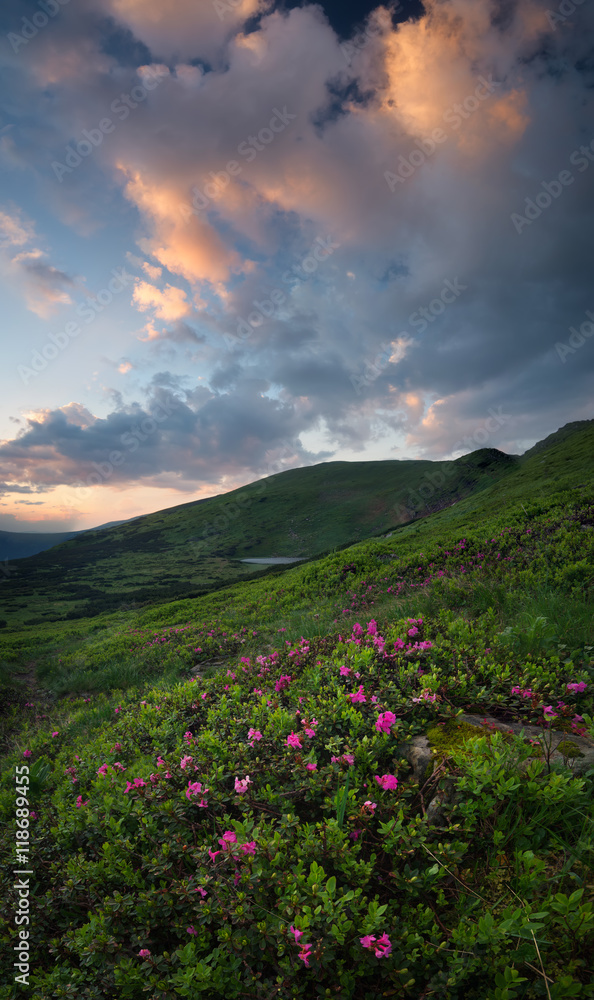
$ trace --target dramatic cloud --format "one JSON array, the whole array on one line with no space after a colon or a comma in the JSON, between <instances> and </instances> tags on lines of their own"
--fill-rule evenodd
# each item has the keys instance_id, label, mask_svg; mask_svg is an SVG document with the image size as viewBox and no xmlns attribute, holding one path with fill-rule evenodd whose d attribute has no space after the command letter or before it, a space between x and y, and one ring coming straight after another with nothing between
<instances>
[{"instance_id":1,"label":"dramatic cloud","mask_svg":"<svg viewBox=\"0 0 594 1000\"><path fill-rule=\"evenodd\" d=\"M7 58L16 93L10 112L17 125L0 138L7 175L25 171L40 200L78 240L95 241L112 268L126 256L138 273L109 352L88 340L86 379L68 386L68 395L45 400L43 411L0 450L0 474L8 481L49 490L88 476L118 448L126 459L96 485L148 482L186 490L196 483L233 482L260 474L272 449L287 448L296 464L323 457L443 457L487 444L517 452L569 420L590 416L594 348L590 330L594 144L591 51L594 7L576 4L571 15L540 0L426 0L423 15L394 23L389 6L372 8L363 29L345 44L319 5L291 6L264 0L183 1L170 10L155 0L80 0ZM0 221L4 270L40 318L71 302L75 264L52 265L17 197L12 195ZM128 454L121 440L132 422L147 420L169 378L176 409ZM89 414L85 426L63 399L77 399Z\"/></svg>"}]
</instances>

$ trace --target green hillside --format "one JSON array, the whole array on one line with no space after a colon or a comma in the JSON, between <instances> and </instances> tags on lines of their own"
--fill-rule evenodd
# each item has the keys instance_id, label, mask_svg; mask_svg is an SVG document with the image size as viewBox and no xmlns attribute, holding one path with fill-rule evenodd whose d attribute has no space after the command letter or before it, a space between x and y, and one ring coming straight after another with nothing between
<instances>
[{"instance_id":1,"label":"green hillside","mask_svg":"<svg viewBox=\"0 0 594 1000\"><path fill-rule=\"evenodd\" d=\"M109 529L86 532L39 555L10 563L9 585L0 589L0 617L10 626L82 617L121 607L196 594L268 571L240 562L241 558L279 556L310 558L337 547L367 538L415 517L424 516L494 483L517 467L518 460L493 449L482 449L454 462L398 461L349 463L339 462L287 471L226 494L143 516Z\"/></svg>"},{"instance_id":2,"label":"green hillside","mask_svg":"<svg viewBox=\"0 0 594 1000\"><path fill-rule=\"evenodd\" d=\"M511 462L504 475L445 505L425 489L423 501L442 508L292 568L177 601L3 631L0 637L0 812L1 828L0 998L199 1000L310 1000L314 998L428 1000L592 1000L594 989L594 424L590 422ZM258 555L281 527L271 519L268 534L252 538ZM288 510L288 492L274 492L281 475L266 487ZM27 883L19 894L14 870L25 865Z\"/></svg>"}]
</instances>

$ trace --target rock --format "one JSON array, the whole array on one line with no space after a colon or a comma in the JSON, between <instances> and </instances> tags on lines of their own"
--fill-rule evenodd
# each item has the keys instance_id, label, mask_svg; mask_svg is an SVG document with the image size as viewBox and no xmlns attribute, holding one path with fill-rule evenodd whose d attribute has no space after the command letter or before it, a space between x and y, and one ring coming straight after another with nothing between
<instances>
[{"instance_id":1,"label":"rock","mask_svg":"<svg viewBox=\"0 0 594 1000\"><path fill-rule=\"evenodd\" d=\"M551 739L551 763L563 763L567 760L571 760L571 769L574 774L581 774L586 772L589 768L594 766L594 743L588 738L557 730L545 730L539 726L520 723L503 723L491 717L482 717L477 715L463 714L461 719L475 726L480 726L487 732L494 728L504 732L512 732L517 736L522 735L525 739L534 738L540 738L545 732ZM578 753L563 754L556 749L562 742L570 745L567 749L571 749L571 744ZM524 766L528 766L528 760Z\"/></svg>"},{"instance_id":2,"label":"rock","mask_svg":"<svg viewBox=\"0 0 594 1000\"><path fill-rule=\"evenodd\" d=\"M399 748L402 755L410 764L413 770L413 776L415 781L421 786L426 779L427 771L433 760L432 749L426 736L416 736L406 746Z\"/></svg>"},{"instance_id":3,"label":"rock","mask_svg":"<svg viewBox=\"0 0 594 1000\"><path fill-rule=\"evenodd\" d=\"M463 714L460 718L468 724L487 733L495 729L528 739L541 737L544 731L551 736L552 744L552 752L550 760L551 764L564 764L568 762L573 774L578 775L586 773L590 768L594 768L594 744L587 738L554 730L544 730L540 727L518 723L503 723L491 717ZM419 735L397 749L399 754L407 760L412 768L414 781L422 788L431 774L436 756L427 737ZM456 790L457 778L444 776L440 779L438 788L433 790L433 795L426 808L426 819L432 825L438 826L447 825L448 820L446 807L460 801L460 795ZM528 758L521 766L526 769L534 758Z\"/></svg>"},{"instance_id":4,"label":"rock","mask_svg":"<svg viewBox=\"0 0 594 1000\"><path fill-rule=\"evenodd\" d=\"M426 819L430 824L439 826L443 825L447 825L446 811L444 806L453 804L460 800L460 796L456 791L456 778L443 778L440 783L441 786L431 800L426 810Z\"/></svg>"}]
</instances>

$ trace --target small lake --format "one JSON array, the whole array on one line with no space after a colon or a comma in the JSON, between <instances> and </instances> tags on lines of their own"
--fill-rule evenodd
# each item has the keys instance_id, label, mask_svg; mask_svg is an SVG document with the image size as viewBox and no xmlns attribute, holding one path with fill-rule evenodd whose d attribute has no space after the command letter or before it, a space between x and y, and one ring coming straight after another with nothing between
<instances>
[{"instance_id":1,"label":"small lake","mask_svg":"<svg viewBox=\"0 0 594 1000\"><path fill-rule=\"evenodd\" d=\"M306 557L259 557L255 558L246 558L239 560L244 563L266 565L272 565L289 564L301 561Z\"/></svg>"}]
</instances>

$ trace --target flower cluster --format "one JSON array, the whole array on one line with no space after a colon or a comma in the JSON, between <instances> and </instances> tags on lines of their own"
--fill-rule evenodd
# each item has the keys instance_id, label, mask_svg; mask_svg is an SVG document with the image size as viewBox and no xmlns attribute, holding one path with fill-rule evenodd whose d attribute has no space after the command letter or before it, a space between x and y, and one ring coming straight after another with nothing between
<instances>
[{"instance_id":1,"label":"flower cluster","mask_svg":"<svg viewBox=\"0 0 594 1000\"><path fill-rule=\"evenodd\" d=\"M245 779L239 779L237 776L235 779L235 790L238 794L243 795L248 791L249 785L253 783L248 774Z\"/></svg>"},{"instance_id":2,"label":"flower cluster","mask_svg":"<svg viewBox=\"0 0 594 1000\"><path fill-rule=\"evenodd\" d=\"M379 732L390 733L392 727L397 720L393 712L389 711L379 715L374 728Z\"/></svg>"},{"instance_id":3,"label":"flower cluster","mask_svg":"<svg viewBox=\"0 0 594 1000\"><path fill-rule=\"evenodd\" d=\"M396 776L388 774L384 774L383 776L375 775L375 779L378 784L384 789L389 790L395 790L398 785L398 780Z\"/></svg>"},{"instance_id":4,"label":"flower cluster","mask_svg":"<svg viewBox=\"0 0 594 1000\"><path fill-rule=\"evenodd\" d=\"M372 935L367 935L360 938L360 942L365 949L374 950L376 957L380 958L389 956L392 950L392 946L387 933L384 933L381 938L377 939Z\"/></svg>"},{"instance_id":5,"label":"flower cluster","mask_svg":"<svg viewBox=\"0 0 594 1000\"><path fill-rule=\"evenodd\" d=\"M309 962L312 946L310 943L300 943L300 939L303 935L304 931L296 930L292 924L289 929L295 938L295 942L299 944L300 950L299 957L304 963L306 967L309 967Z\"/></svg>"}]
</instances>

